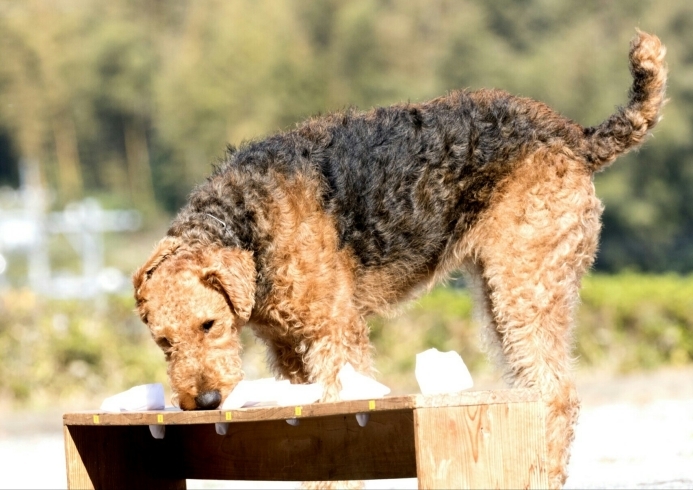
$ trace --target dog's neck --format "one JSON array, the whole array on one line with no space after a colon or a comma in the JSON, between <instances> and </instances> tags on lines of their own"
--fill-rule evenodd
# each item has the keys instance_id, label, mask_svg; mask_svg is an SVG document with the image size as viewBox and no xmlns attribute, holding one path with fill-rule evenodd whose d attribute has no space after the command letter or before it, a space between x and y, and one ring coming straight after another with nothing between
<instances>
[{"instance_id":1,"label":"dog's neck","mask_svg":"<svg viewBox=\"0 0 693 490\"><path fill-rule=\"evenodd\" d=\"M168 231L169 236L179 237L187 243L199 243L203 245L216 245L228 247L243 248L247 248L247 244L244 244L238 235L228 223L215 214L206 212L195 212L177 216Z\"/></svg>"},{"instance_id":2,"label":"dog's neck","mask_svg":"<svg viewBox=\"0 0 693 490\"><path fill-rule=\"evenodd\" d=\"M203 213L210 218L211 218L219 223L226 232L226 230L227 226L225 222L213 215L209 213Z\"/></svg>"}]
</instances>

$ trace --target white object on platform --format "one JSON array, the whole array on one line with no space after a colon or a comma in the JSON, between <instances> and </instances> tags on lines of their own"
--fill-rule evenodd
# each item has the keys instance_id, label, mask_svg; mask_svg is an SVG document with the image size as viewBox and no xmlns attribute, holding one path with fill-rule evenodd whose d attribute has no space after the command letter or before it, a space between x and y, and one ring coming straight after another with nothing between
<instances>
[{"instance_id":1,"label":"white object on platform","mask_svg":"<svg viewBox=\"0 0 693 490\"><path fill-rule=\"evenodd\" d=\"M290 384L287 380L279 381L273 378L264 378L262 379L250 381L246 380L241 380L231 392L224 401L220 409L224 410L235 409L245 407L268 405L276 405L276 399L279 393L284 390Z\"/></svg>"},{"instance_id":2,"label":"white object on platform","mask_svg":"<svg viewBox=\"0 0 693 490\"><path fill-rule=\"evenodd\" d=\"M267 406L295 406L313 403L317 401L322 397L323 391L322 385L318 383L312 384L292 384L287 380L277 380L273 378L265 378L251 381L241 380L228 396L221 406L221 410L228 410L248 407ZM228 431L228 423L215 423L215 429L218 435L226 435Z\"/></svg>"},{"instance_id":3,"label":"white object on platform","mask_svg":"<svg viewBox=\"0 0 693 490\"><path fill-rule=\"evenodd\" d=\"M161 410L165 408L164 391L162 383L154 383L136 386L126 391L107 398L102 402L100 409L104 411L112 412L129 411L156 410Z\"/></svg>"},{"instance_id":4,"label":"white object on platform","mask_svg":"<svg viewBox=\"0 0 693 490\"><path fill-rule=\"evenodd\" d=\"M441 352L433 348L416 355L416 362L415 375L421 391L425 395L457 392L472 388L473 382L470 373L459 354L453 351Z\"/></svg>"},{"instance_id":5,"label":"white object on platform","mask_svg":"<svg viewBox=\"0 0 693 490\"><path fill-rule=\"evenodd\" d=\"M277 380L273 378L266 378L252 381L242 380L227 397L220 409L225 410L261 406L285 406L309 404L317 401L322 397L323 391L322 385L318 383L312 384L292 384L287 380Z\"/></svg>"},{"instance_id":6,"label":"white object on platform","mask_svg":"<svg viewBox=\"0 0 693 490\"><path fill-rule=\"evenodd\" d=\"M311 384L290 384L282 391L280 391L277 397L277 404L281 406L294 406L313 403L318 401L322 397L324 389L321 383L313 383Z\"/></svg>"},{"instance_id":7,"label":"white object on platform","mask_svg":"<svg viewBox=\"0 0 693 490\"><path fill-rule=\"evenodd\" d=\"M342 386L342 390L340 391L339 395L342 400L356 400L380 398L390 393L390 388L365 375L356 372L352 365L347 362L342 368L338 374L338 378Z\"/></svg>"}]
</instances>

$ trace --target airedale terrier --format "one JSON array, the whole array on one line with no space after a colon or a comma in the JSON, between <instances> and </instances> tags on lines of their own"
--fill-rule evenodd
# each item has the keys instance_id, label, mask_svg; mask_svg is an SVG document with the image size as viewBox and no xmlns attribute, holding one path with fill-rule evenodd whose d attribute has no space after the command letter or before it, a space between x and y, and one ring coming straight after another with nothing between
<instances>
[{"instance_id":1,"label":"airedale terrier","mask_svg":"<svg viewBox=\"0 0 693 490\"><path fill-rule=\"evenodd\" d=\"M246 323L265 344L275 373L295 383L322 382L326 401L338 398L337 372L348 361L360 372L372 374L372 351L366 317L415 296L456 270L465 268L474 283L486 321L486 336L495 346L513 387L539 387L548 402L548 471L553 488L565 482L567 462L579 405L571 370L572 323L582 275L592 265L597 247L602 207L594 192L593 176L621 154L641 143L657 122L666 91L665 49L656 36L638 32L631 45L630 66L633 79L628 104L598 126L584 128L536 101L495 90L458 91L422 104L400 104L363 113L352 110L311 119L294 129L229 150L225 161L193 193L148 261L133 275L138 312L166 356L171 384L181 409L215 409L242 378L240 330Z\"/></svg>"}]
</instances>

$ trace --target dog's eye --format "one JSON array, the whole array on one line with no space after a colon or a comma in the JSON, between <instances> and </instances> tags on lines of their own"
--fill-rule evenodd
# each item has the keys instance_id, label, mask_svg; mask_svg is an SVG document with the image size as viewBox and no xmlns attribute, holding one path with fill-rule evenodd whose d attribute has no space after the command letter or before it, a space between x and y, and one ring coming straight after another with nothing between
<instances>
[{"instance_id":1,"label":"dog's eye","mask_svg":"<svg viewBox=\"0 0 693 490\"><path fill-rule=\"evenodd\" d=\"M157 344L162 350L166 351L172 348L170 341L166 338L165 337L161 337L155 340Z\"/></svg>"},{"instance_id":2,"label":"dog's eye","mask_svg":"<svg viewBox=\"0 0 693 490\"><path fill-rule=\"evenodd\" d=\"M209 331L212 327L214 324L214 320L208 320L202 324L202 328L205 333Z\"/></svg>"}]
</instances>

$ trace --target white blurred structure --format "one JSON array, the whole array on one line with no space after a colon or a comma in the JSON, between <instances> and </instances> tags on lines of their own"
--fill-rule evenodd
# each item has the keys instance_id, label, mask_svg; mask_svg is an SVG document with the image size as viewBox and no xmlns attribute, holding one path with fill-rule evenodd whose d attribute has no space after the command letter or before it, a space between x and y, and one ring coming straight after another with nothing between
<instances>
[{"instance_id":1,"label":"white blurred structure","mask_svg":"<svg viewBox=\"0 0 693 490\"><path fill-rule=\"evenodd\" d=\"M87 298L106 292L114 292L126 287L127 279L118 269L104 267L103 232L133 231L139 228L141 221L140 214L134 210L103 210L95 199L90 199L68 204L63 212L46 212L47 202L46 192L40 184L36 165L25 163L21 168L21 186L19 192L1 188L0 205L0 286L7 283L5 276L8 265L8 253L26 255L28 282L29 286L38 293L53 297L66 298ZM64 235L81 259L81 275L53 275L51 271L48 237L59 234Z\"/></svg>"}]
</instances>

